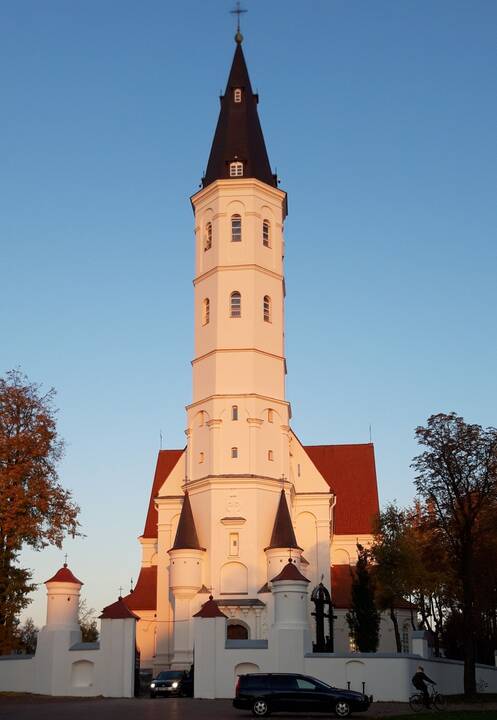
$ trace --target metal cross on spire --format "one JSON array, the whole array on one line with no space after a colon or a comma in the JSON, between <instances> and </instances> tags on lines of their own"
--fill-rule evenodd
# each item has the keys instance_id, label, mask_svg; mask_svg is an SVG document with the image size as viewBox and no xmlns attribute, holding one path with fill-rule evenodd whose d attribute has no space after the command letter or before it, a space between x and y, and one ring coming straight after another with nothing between
<instances>
[{"instance_id":1,"label":"metal cross on spire","mask_svg":"<svg viewBox=\"0 0 497 720\"><path fill-rule=\"evenodd\" d=\"M248 11L247 10L240 7L240 2L238 1L237 0L235 9L230 11L230 14L237 15L237 33L240 33L240 15L245 13Z\"/></svg>"},{"instance_id":2,"label":"metal cross on spire","mask_svg":"<svg viewBox=\"0 0 497 720\"><path fill-rule=\"evenodd\" d=\"M64 566L68 566L67 565L68 556L67 553L65 553L64 558Z\"/></svg>"}]
</instances>

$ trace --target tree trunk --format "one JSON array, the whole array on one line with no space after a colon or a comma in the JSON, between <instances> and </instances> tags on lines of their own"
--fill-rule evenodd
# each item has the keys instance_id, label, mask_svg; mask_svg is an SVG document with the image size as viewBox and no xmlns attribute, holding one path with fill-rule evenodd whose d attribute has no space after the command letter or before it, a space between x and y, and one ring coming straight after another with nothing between
<instances>
[{"instance_id":1,"label":"tree trunk","mask_svg":"<svg viewBox=\"0 0 497 720\"><path fill-rule=\"evenodd\" d=\"M462 605L463 625L464 673L464 693L466 697L476 695L475 638L474 599L474 583L472 561L472 549L470 545L463 549L461 581L463 586L463 601Z\"/></svg>"},{"instance_id":2,"label":"tree trunk","mask_svg":"<svg viewBox=\"0 0 497 720\"><path fill-rule=\"evenodd\" d=\"M390 615L394 628L395 637L397 650L398 654L402 652L402 646L397 617L396 616L394 608L390 607L389 611Z\"/></svg>"}]
</instances>

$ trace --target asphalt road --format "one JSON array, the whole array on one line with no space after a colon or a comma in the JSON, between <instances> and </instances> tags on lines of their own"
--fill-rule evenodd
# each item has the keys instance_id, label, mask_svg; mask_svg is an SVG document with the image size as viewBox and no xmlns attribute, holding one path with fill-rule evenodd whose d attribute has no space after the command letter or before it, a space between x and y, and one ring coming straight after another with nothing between
<instances>
[{"instance_id":1,"label":"asphalt road","mask_svg":"<svg viewBox=\"0 0 497 720\"><path fill-rule=\"evenodd\" d=\"M0 695L0 720L232 720L248 720L253 717L249 712L234 710L230 700L206 700L182 698L162 698L152 700L148 698L132 699L103 699L57 698L45 696L25 695ZM408 705L403 703L374 703L366 713L357 713L353 716L358 719L371 720L410 712ZM497 703L466 706L462 704L456 705L457 709L476 709L495 710L497 715ZM276 718L296 720L300 718L305 719L310 716L302 714L278 714ZM326 715L314 715L315 720L326 718Z\"/></svg>"}]
</instances>

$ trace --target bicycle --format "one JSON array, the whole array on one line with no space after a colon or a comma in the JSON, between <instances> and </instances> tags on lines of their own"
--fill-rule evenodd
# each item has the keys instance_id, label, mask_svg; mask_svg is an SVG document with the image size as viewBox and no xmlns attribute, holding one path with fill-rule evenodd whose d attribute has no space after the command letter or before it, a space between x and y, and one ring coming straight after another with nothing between
<instances>
[{"instance_id":1,"label":"bicycle","mask_svg":"<svg viewBox=\"0 0 497 720\"><path fill-rule=\"evenodd\" d=\"M446 710L447 702L445 697L435 689L434 685L428 686L429 698L429 707L427 708L424 702L424 697L422 692L417 692L410 696L409 703L411 710L416 713L420 713L423 709L431 709L432 707L438 711Z\"/></svg>"}]
</instances>

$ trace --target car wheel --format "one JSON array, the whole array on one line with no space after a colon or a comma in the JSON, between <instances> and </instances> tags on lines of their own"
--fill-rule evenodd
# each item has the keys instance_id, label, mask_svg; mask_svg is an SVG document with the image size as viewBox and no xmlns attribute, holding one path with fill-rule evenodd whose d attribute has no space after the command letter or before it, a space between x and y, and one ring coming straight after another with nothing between
<instances>
[{"instance_id":1,"label":"car wheel","mask_svg":"<svg viewBox=\"0 0 497 720\"><path fill-rule=\"evenodd\" d=\"M254 716L259 717L268 717L270 714L268 703L264 699L260 698L254 701L252 708L252 712Z\"/></svg>"},{"instance_id":2,"label":"car wheel","mask_svg":"<svg viewBox=\"0 0 497 720\"><path fill-rule=\"evenodd\" d=\"M345 718L349 716L351 712L351 709L349 703L343 700L339 700L335 705L334 711L337 717L341 718Z\"/></svg>"}]
</instances>

